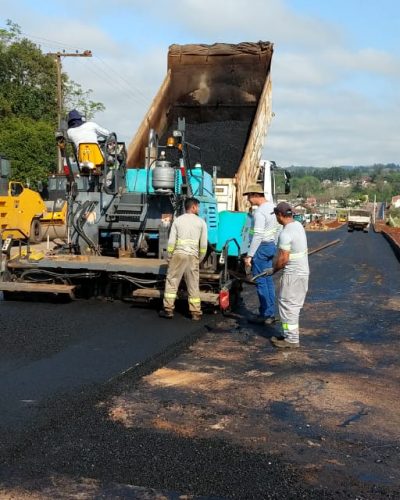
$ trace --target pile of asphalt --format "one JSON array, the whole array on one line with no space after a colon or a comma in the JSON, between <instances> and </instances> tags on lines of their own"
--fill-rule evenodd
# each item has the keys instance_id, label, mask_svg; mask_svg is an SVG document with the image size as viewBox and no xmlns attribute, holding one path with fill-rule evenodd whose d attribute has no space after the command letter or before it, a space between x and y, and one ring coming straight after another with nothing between
<instances>
[{"instance_id":1,"label":"pile of asphalt","mask_svg":"<svg viewBox=\"0 0 400 500\"><path fill-rule=\"evenodd\" d=\"M196 162L200 162L205 170L211 174L214 166L219 166L218 177L234 177L238 170L245 149L250 127L249 121L242 121L228 120L226 121L215 121L207 123L186 123L186 142L194 145L200 148L200 152L193 148L189 147L190 163L192 167ZM172 128L160 139L160 144L165 144L168 136L172 133Z\"/></svg>"}]
</instances>

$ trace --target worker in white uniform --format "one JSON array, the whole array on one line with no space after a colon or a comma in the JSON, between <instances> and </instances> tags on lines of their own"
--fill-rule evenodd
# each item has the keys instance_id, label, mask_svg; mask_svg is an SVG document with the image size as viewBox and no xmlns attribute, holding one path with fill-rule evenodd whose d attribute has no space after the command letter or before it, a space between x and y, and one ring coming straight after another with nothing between
<instances>
[{"instance_id":1,"label":"worker in white uniform","mask_svg":"<svg viewBox=\"0 0 400 500\"><path fill-rule=\"evenodd\" d=\"M299 348L299 315L304 303L308 288L309 275L308 252L306 233L301 223L293 219L293 211L291 206L285 202L281 202L275 207L274 212L278 221L283 227L278 240L278 252L276 260L273 267L273 272L283 269L278 300L278 305L283 331L283 335L279 337L275 336L270 339L274 346L280 348Z\"/></svg>"},{"instance_id":2,"label":"worker in white uniform","mask_svg":"<svg viewBox=\"0 0 400 500\"><path fill-rule=\"evenodd\" d=\"M99 137L106 138L111 134L108 130L100 126L96 123L92 121L85 122L81 113L74 109L68 113L67 122L68 120L68 128L67 133L68 137L74 144L78 152L79 144L84 143L98 143Z\"/></svg>"},{"instance_id":3,"label":"worker in white uniform","mask_svg":"<svg viewBox=\"0 0 400 500\"><path fill-rule=\"evenodd\" d=\"M176 218L172 224L167 247L169 258L170 258L166 280L163 304L164 308L160 313L160 316L166 318L173 318L178 289L183 276L185 280L188 294L189 311L193 320L200 320L202 315L200 294L199 289L199 265L206 255L207 249L207 227L205 221L198 216L199 210L199 201L195 198L187 198L185 201L185 211L186 213Z\"/></svg>"}]
</instances>

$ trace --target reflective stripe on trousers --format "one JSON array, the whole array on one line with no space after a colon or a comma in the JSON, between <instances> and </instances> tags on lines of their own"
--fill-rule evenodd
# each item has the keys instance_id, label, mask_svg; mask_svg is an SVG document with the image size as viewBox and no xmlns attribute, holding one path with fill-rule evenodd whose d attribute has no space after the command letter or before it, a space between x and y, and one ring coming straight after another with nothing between
<instances>
[{"instance_id":1,"label":"reflective stripe on trousers","mask_svg":"<svg viewBox=\"0 0 400 500\"><path fill-rule=\"evenodd\" d=\"M199 288L199 260L197 256L178 253L174 253L169 263L166 281L163 304L166 311L173 311L175 307L175 301L182 277L184 277L188 293L188 297L189 309L191 313L201 313L201 302Z\"/></svg>"},{"instance_id":2,"label":"reflective stripe on trousers","mask_svg":"<svg viewBox=\"0 0 400 500\"><path fill-rule=\"evenodd\" d=\"M289 342L295 343L299 342L299 318L300 312L303 306L308 288L308 276L286 275L284 273L280 281L280 290L278 300L279 314L281 319L283 331L283 335L287 340Z\"/></svg>"}]
</instances>

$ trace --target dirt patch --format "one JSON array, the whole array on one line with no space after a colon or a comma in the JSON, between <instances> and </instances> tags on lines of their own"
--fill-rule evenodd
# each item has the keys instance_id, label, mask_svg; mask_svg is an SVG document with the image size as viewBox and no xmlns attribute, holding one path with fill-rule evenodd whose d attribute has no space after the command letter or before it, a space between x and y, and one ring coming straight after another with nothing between
<instances>
[{"instance_id":1,"label":"dirt patch","mask_svg":"<svg viewBox=\"0 0 400 500\"><path fill-rule=\"evenodd\" d=\"M392 227L387 224L383 221L378 221L374 224L374 228L376 232L384 232L388 234L391 238L399 247L400 249L400 228Z\"/></svg>"},{"instance_id":2,"label":"dirt patch","mask_svg":"<svg viewBox=\"0 0 400 500\"><path fill-rule=\"evenodd\" d=\"M306 225L305 228L308 231L327 231L331 230L336 229L346 224L337 220L325 220L323 221L314 221Z\"/></svg>"},{"instance_id":3,"label":"dirt patch","mask_svg":"<svg viewBox=\"0 0 400 500\"><path fill-rule=\"evenodd\" d=\"M347 447L352 448L355 444L382 442L384 447L399 432L400 417L393 401L397 400L398 378L388 370L380 376L361 375L355 377L350 373L328 373L323 368L324 360L332 355L352 358L365 368L373 368L379 361L379 354L358 343L344 342L340 347L340 353L329 349L319 349L312 353L306 349L295 353L275 352L265 338L255 338L250 345L240 337L225 332L216 338L213 334L207 335L186 355L143 380L135 392L124 394L108 402L110 417L114 418L118 408L120 422L129 427L145 427L173 433L186 437L227 439L255 450L287 455L305 469L304 480L310 485L343 483L356 467L353 451L345 450L337 443L349 439L349 429L358 437L350 439ZM390 468L392 478L400 482L400 476L394 464ZM187 373L179 368L179 364L191 368ZM209 346L211 341L213 345L211 356Z\"/></svg>"}]
</instances>

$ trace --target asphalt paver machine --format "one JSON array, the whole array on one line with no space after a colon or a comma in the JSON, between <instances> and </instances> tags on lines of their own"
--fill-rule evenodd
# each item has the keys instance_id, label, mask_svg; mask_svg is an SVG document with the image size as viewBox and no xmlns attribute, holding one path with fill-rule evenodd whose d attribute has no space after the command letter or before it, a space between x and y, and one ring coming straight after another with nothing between
<instances>
[{"instance_id":1,"label":"asphalt paver machine","mask_svg":"<svg viewBox=\"0 0 400 500\"><path fill-rule=\"evenodd\" d=\"M185 119L179 119L177 128L162 146L154 130L150 130L144 164L142 168L126 168L126 145L118 141L115 134L111 134L103 144L80 144L78 152L65 141L65 133L58 134L57 141L65 164L67 208L66 238L51 253L19 252L13 255L7 242L3 242L0 289L7 300L40 295L76 298L100 297L133 301L149 301L162 298L167 268L167 242L172 220L183 213L185 198L193 196L200 200L200 216L206 221L208 229L208 250L200 271L200 288L202 301L216 308L229 309L240 293L240 283L229 271L239 271L243 242L243 232L247 216L245 212L218 212L213 177L204 170L200 163L190 164L190 148L197 148L185 140ZM187 295L183 281L178 296L183 299Z\"/></svg>"}]
</instances>

